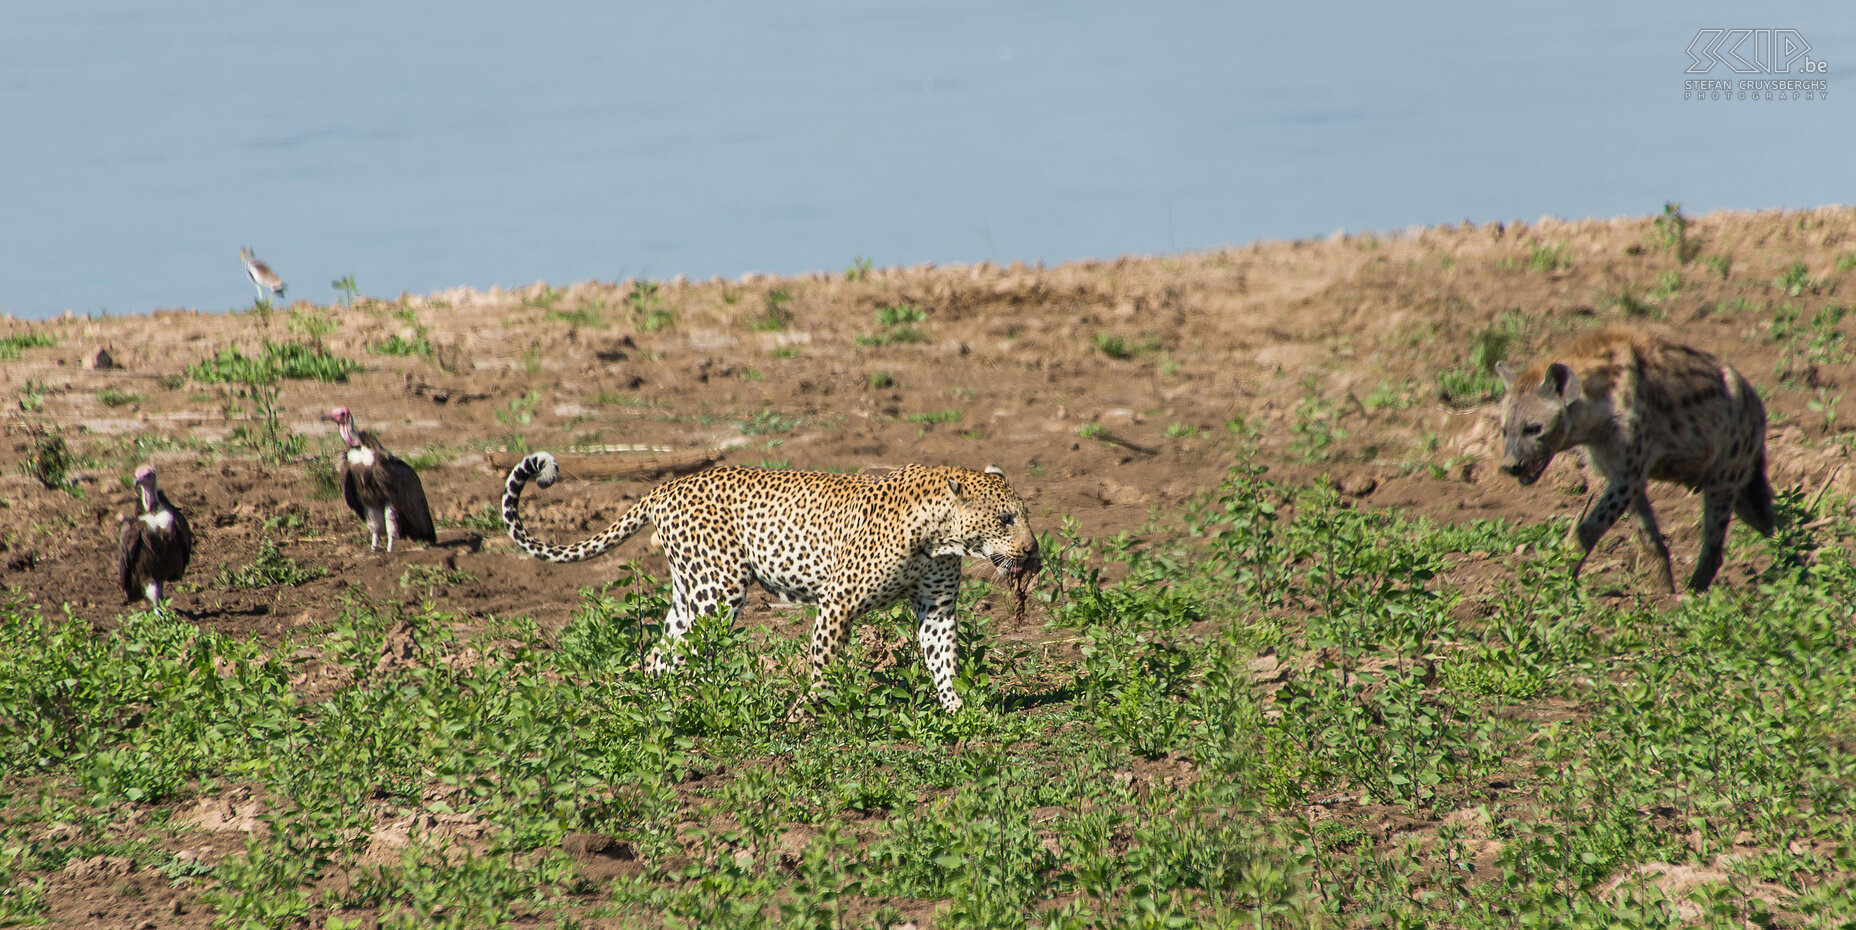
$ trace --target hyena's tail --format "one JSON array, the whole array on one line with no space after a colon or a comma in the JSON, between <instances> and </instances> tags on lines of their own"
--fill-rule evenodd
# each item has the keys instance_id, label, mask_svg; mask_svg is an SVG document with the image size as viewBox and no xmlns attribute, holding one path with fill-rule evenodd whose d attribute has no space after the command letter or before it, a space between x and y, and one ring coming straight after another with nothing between
<instances>
[{"instance_id":1,"label":"hyena's tail","mask_svg":"<svg viewBox=\"0 0 1856 930\"><path fill-rule=\"evenodd\" d=\"M1777 526L1777 518L1774 506L1774 493L1768 477L1766 455L1762 449L1756 461L1754 473L1742 487L1734 502L1734 512L1744 523L1766 536L1771 536Z\"/></svg>"},{"instance_id":2,"label":"hyena's tail","mask_svg":"<svg viewBox=\"0 0 1856 930\"><path fill-rule=\"evenodd\" d=\"M519 515L519 502L523 488L531 479L542 488L550 487L559 477L558 462L548 452L537 452L526 457L517 464L507 479L502 500L502 515L510 536L524 551L536 558L554 562L580 561L604 553L629 537L649 518L649 510L641 502L600 533L584 541L566 546L552 545L539 541L528 533Z\"/></svg>"}]
</instances>

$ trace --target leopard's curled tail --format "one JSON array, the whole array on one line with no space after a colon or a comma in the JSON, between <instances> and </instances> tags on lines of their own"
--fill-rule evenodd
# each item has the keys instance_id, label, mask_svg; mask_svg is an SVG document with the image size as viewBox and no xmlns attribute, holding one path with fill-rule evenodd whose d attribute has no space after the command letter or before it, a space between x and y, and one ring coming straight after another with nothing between
<instances>
[{"instance_id":1,"label":"leopard's curled tail","mask_svg":"<svg viewBox=\"0 0 1856 930\"><path fill-rule=\"evenodd\" d=\"M532 479L540 488L550 487L559 477L559 464L552 454L544 451L525 456L512 470L507 479L502 500L502 517L512 540L531 556L551 562L575 562L595 557L620 544L652 517L646 505L651 496L635 505L616 521L594 536L578 543L562 546L541 542L528 533L519 516L519 501L525 485Z\"/></svg>"}]
</instances>

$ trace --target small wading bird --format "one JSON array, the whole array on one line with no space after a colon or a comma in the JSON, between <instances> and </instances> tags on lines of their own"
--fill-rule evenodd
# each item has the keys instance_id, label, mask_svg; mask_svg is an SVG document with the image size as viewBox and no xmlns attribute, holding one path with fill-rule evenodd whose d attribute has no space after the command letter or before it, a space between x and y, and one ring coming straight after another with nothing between
<instances>
[{"instance_id":1,"label":"small wading bird","mask_svg":"<svg viewBox=\"0 0 1856 930\"><path fill-rule=\"evenodd\" d=\"M258 300L266 300L266 291L281 299L285 290L285 285L280 276L265 263L257 258L247 245L240 249L240 257L250 279L258 292Z\"/></svg>"},{"instance_id":2,"label":"small wading bird","mask_svg":"<svg viewBox=\"0 0 1856 930\"><path fill-rule=\"evenodd\" d=\"M387 535L387 552L392 552L394 540L406 538L435 544L436 534L420 479L412 467L386 450L373 432L357 432L348 407L337 407L323 418L334 422L348 447L341 458L340 477L344 500L351 510L366 521L372 534L371 549L378 549L381 535Z\"/></svg>"},{"instance_id":3,"label":"small wading bird","mask_svg":"<svg viewBox=\"0 0 1856 930\"><path fill-rule=\"evenodd\" d=\"M120 537L119 578L127 604L144 597L157 614L161 613L160 603L163 583L180 580L190 561L194 541L188 522L157 487L155 468L144 464L135 472L135 484L139 494L141 512L136 518L123 521Z\"/></svg>"}]
</instances>

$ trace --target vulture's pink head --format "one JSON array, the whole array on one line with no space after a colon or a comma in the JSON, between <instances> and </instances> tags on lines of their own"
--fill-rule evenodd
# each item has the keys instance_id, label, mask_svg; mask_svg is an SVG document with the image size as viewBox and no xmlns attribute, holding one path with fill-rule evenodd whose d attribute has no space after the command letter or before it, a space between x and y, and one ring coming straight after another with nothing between
<instances>
[{"instance_id":1,"label":"vulture's pink head","mask_svg":"<svg viewBox=\"0 0 1856 930\"><path fill-rule=\"evenodd\" d=\"M336 424L344 440L351 448L359 445L359 441L354 431L351 413L347 407L336 407L322 418L331 421Z\"/></svg>"},{"instance_id":2,"label":"vulture's pink head","mask_svg":"<svg viewBox=\"0 0 1856 930\"><path fill-rule=\"evenodd\" d=\"M146 510L153 510L158 495L155 468L151 465L144 464L135 471L135 484Z\"/></svg>"}]
</instances>

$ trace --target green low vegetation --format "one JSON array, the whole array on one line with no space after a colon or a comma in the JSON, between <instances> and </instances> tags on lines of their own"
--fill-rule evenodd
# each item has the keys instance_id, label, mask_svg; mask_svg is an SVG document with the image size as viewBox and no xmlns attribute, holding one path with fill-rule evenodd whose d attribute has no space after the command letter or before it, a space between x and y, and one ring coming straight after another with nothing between
<instances>
[{"instance_id":1,"label":"green low vegetation","mask_svg":"<svg viewBox=\"0 0 1856 930\"><path fill-rule=\"evenodd\" d=\"M1439 372L1439 398L1451 406L1462 408L1475 407L1500 398L1506 389L1496 372L1496 366L1507 359L1509 351L1521 333L1524 323L1519 314L1509 313L1496 323L1477 332L1467 354L1466 364Z\"/></svg>"},{"instance_id":2,"label":"green low vegetation","mask_svg":"<svg viewBox=\"0 0 1856 930\"><path fill-rule=\"evenodd\" d=\"M0 360L11 360L20 358L23 350L32 348L51 347L57 344L56 337L39 329L0 336Z\"/></svg>"},{"instance_id":3,"label":"green low vegetation","mask_svg":"<svg viewBox=\"0 0 1856 930\"><path fill-rule=\"evenodd\" d=\"M857 336L854 340L859 346L880 347L892 345L925 343L930 337L915 325L926 321L926 312L910 304L883 305L875 310L875 318L879 329L875 332Z\"/></svg>"},{"instance_id":4,"label":"green low vegetation","mask_svg":"<svg viewBox=\"0 0 1856 930\"><path fill-rule=\"evenodd\" d=\"M255 358L246 356L236 348L223 349L213 357L188 368L187 376L199 384L230 383L261 384L283 379L314 380L328 382L345 382L350 374L360 371L362 366L347 359L331 354L320 348L297 343L276 343L265 341L259 355Z\"/></svg>"},{"instance_id":5,"label":"green low vegetation","mask_svg":"<svg viewBox=\"0 0 1856 930\"><path fill-rule=\"evenodd\" d=\"M1573 580L1561 523L1444 525L1351 507L1325 484L1297 490L1241 465L1168 531L1089 543L1067 523L1046 536L1048 636L1005 639L990 585L970 582L960 607L962 713L944 714L917 656L906 610L876 614L807 706L803 638L699 621L679 672L655 679L637 671L668 606L664 582L633 572L581 595L577 619L555 633L518 618L464 626L451 613L347 597L338 620L280 645L221 635L176 618L131 612L118 628L16 602L0 614L0 914L13 923L43 920L46 888L75 860L118 855L190 893L225 926L459 926L625 924L687 926L1288 926L1839 926L1856 919L1856 806L1848 606L1856 596L1848 503L1780 493L1790 529L1768 542L1737 533L1731 564L1772 566L1675 604L1602 596L1597 579ZM204 848L179 816L238 787L260 803L259 828L235 851L182 858L177 850ZM306 694L293 676L306 655L333 670L332 687ZM416 594L470 577L425 567L402 580ZM1450 578L1461 564L1503 566L1491 582L1468 588ZM1658 878L1672 869L1700 877L1680 887Z\"/></svg>"},{"instance_id":6,"label":"green low vegetation","mask_svg":"<svg viewBox=\"0 0 1856 930\"><path fill-rule=\"evenodd\" d=\"M278 586L296 586L327 576L328 570L320 566L303 566L295 560L283 555L271 539L260 540L259 549L252 561L235 569L222 567L211 586L216 589L260 588Z\"/></svg>"},{"instance_id":7,"label":"green low vegetation","mask_svg":"<svg viewBox=\"0 0 1856 930\"><path fill-rule=\"evenodd\" d=\"M112 387L100 391L97 395L97 400L102 404L108 407L115 407L131 405L142 403L147 397L142 394L129 392Z\"/></svg>"}]
</instances>

